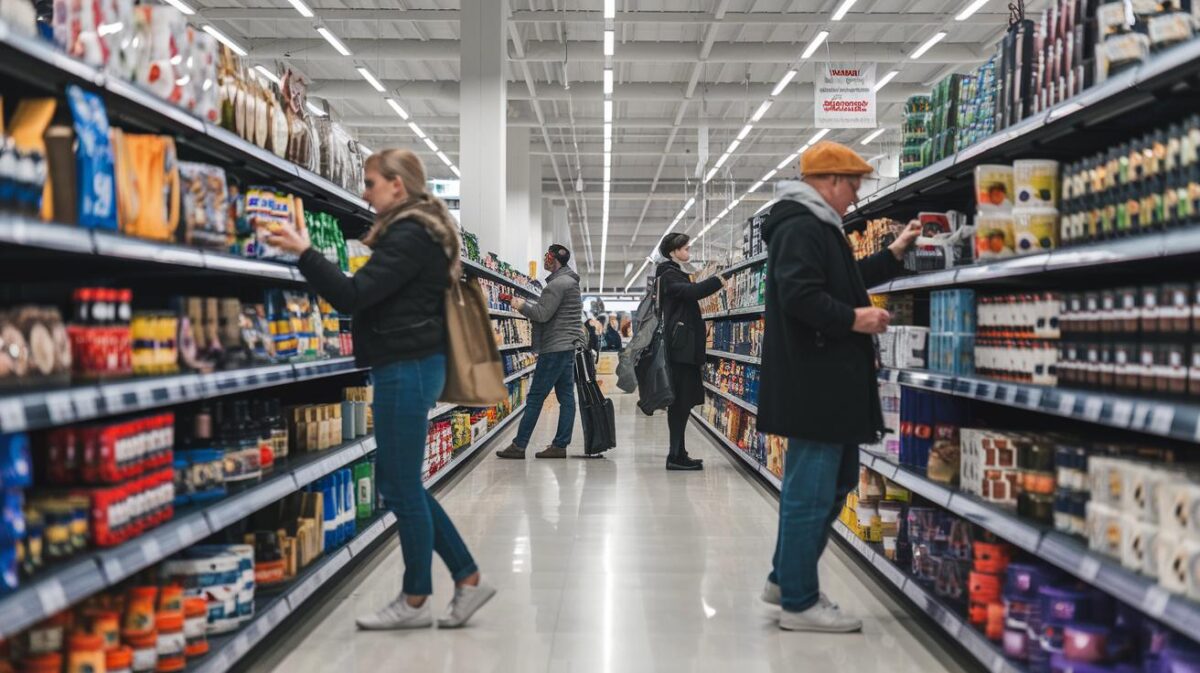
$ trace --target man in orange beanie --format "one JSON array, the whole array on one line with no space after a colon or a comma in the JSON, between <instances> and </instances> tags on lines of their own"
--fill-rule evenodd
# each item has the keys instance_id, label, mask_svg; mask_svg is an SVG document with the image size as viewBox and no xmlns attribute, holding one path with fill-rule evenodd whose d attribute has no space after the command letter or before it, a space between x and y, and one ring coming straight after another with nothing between
<instances>
[{"instance_id":1,"label":"man in orange beanie","mask_svg":"<svg viewBox=\"0 0 1200 673\"><path fill-rule=\"evenodd\" d=\"M841 227L843 214L857 199L863 177L874 169L852 150L835 142L820 142L803 153L800 162L801 181L782 181L776 188L777 199L764 208L763 236L768 245L764 344L761 371L758 431L789 437L780 501L780 520L772 570L762 600L781 607L779 626L789 631L852 632L862 629L861 621L844 613L819 590L818 563L828 541L830 527L859 477L858 444L876 442L884 428L876 374L874 335L887 331L889 312L871 306L866 288L889 280L901 272L903 255L920 233L919 225L911 222L887 250L857 262Z\"/></svg>"}]
</instances>

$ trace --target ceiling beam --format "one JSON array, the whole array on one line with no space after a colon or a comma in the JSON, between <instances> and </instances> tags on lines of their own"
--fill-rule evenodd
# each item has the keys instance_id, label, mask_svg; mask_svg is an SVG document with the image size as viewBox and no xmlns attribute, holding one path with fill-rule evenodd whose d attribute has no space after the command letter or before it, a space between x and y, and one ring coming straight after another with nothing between
<instances>
[{"instance_id":1,"label":"ceiling beam","mask_svg":"<svg viewBox=\"0 0 1200 673\"><path fill-rule=\"evenodd\" d=\"M613 58L615 62L658 63L694 63L698 61L717 63L791 63L799 59L800 47L790 42L764 43L716 43L706 59L701 58L701 45L666 42L625 42ZM345 39L345 43L355 58L442 61L459 61L460 41L446 39L422 41L400 40ZM247 36L251 43L250 54L253 59L296 58L311 60L345 60L322 38L288 38L269 40ZM601 63L605 61L601 42L571 42L571 47L549 40L529 42L525 45L523 57L510 47L510 61L524 61L561 63L565 61ZM913 45L895 43L886 44L864 41L833 44L819 50L810 58L810 62L838 61L897 62L904 60ZM986 60L993 51L976 44L942 42L922 56L921 63L976 63Z\"/></svg>"},{"instance_id":2,"label":"ceiling beam","mask_svg":"<svg viewBox=\"0 0 1200 673\"><path fill-rule=\"evenodd\" d=\"M614 121L614 131L619 134L622 129L698 129L704 126L711 130L740 130L746 123L742 120L700 119L690 117L676 121L669 118L645 117L617 117ZM377 116L352 115L337 119L345 126L352 128L397 128L402 127L398 117L390 113ZM778 130L782 131L809 130L813 128L811 111L803 117L798 116L784 119L764 119L755 124L755 130ZM546 117L545 127L568 129L572 127L601 129L603 125L603 117L576 117L573 122L568 118L558 118ZM458 128L458 118L428 118L417 121L424 128ZM518 117L507 119L508 126L537 128L541 123L536 119Z\"/></svg>"}]
</instances>

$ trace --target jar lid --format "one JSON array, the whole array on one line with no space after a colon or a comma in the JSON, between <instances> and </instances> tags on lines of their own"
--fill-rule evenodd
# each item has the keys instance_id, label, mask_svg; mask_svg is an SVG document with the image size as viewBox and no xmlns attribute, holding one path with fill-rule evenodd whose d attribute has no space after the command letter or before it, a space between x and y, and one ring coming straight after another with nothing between
<instances>
[{"instance_id":1,"label":"jar lid","mask_svg":"<svg viewBox=\"0 0 1200 673\"><path fill-rule=\"evenodd\" d=\"M154 600L157 596L158 590L158 586L141 586L139 587L134 587L130 589L130 594L132 598L141 599L147 599Z\"/></svg>"},{"instance_id":2,"label":"jar lid","mask_svg":"<svg viewBox=\"0 0 1200 673\"><path fill-rule=\"evenodd\" d=\"M183 629L184 615L180 612L159 612L156 616L156 626L159 631L176 631Z\"/></svg>"},{"instance_id":3,"label":"jar lid","mask_svg":"<svg viewBox=\"0 0 1200 673\"><path fill-rule=\"evenodd\" d=\"M115 670L128 668L132 665L133 657L133 651L131 647L123 645L106 653L106 668L109 670Z\"/></svg>"},{"instance_id":4,"label":"jar lid","mask_svg":"<svg viewBox=\"0 0 1200 673\"><path fill-rule=\"evenodd\" d=\"M68 646L71 651L89 651L102 650L104 646L104 640L102 636L83 632L74 632L69 639Z\"/></svg>"}]
</instances>

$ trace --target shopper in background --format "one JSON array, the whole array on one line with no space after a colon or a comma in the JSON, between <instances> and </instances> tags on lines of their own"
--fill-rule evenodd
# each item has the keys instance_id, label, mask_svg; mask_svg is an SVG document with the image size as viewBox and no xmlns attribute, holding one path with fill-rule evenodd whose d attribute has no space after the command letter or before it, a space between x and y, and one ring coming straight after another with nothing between
<instances>
[{"instance_id":1,"label":"shopper in background","mask_svg":"<svg viewBox=\"0 0 1200 673\"><path fill-rule=\"evenodd\" d=\"M622 339L618 328L618 323L616 315L610 315L605 323L604 334L604 350L610 352L621 352L623 345Z\"/></svg>"},{"instance_id":2,"label":"shopper in background","mask_svg":"<svg viewBox=\"0 0 1200 673\"><path fill-rule=\"evenodd\" d=\"M600 344L599 323L594 319L586 319L584 322L584 328L587 341L587 349L592 352L598 353L600 349Z\"/></svg>"},{"instance_id":3,"label":"shopper in background","mask_svg":"<svg viewBox=\"0 0 1200 673\"><path fill-rule=\"evenodd\" d=\"M667 413L670 447L666 463L666 470L702 470L703 461L688 456L684 439L690 410L704 401L701 367L705 361L706 329L699 306L699 301L721 290L726 284L719 274L695 284L681 266L690 262L690 238L687 234L673 233L664 237L658 251L667 259L656 266L656 287L660 294L663 332L670 364L670 379L675 399Z\"/></svg>"},{"instance_id":4,"label":"shopper in background","mask_svg":"<svg viewBox=\"0 0 1200 673\"><path fill-rule=\"evenodd\" d=\"M526 408L513 443L496 454L501 458L522 459L549 392L554 389L560 408L556 434L550 446L534 455L538 458L564 458L572 436L575 417L574 352L585 344L584 333L580 326L583 314L579 276L567 266L571 256L568 249L558 244L550 246L543 260L543 268L550 273L544 290L536 301L515 297L511 299L513 308L532 321L533 349L538 358L526 402Z\"/></svg>"},{"instance_id":5,"label":"shopper in background","mask_svg":"<svg viewBox=\"0 0 1200 673\"><path fill-rule=\"evenodd\" d=\"M789 630L832 632L860 631L862 622L843 613L819 591L818 562L826 546L831 526L859 476L858 444L876 442L884 428L876 377L874 336L887 330L889 312L871 306L866 288L886 281L902 272L902 257L921 231L916 222L910 223L887 250L857 262L841 228L843 215L856 200L863 176L874 170L853 151L835 142L820 142L802 154L800 166L802 181L783 181L777 189L778 199L768 206L762 234L768 245L765 329L759 398L758 431L789 437L780 501L780 520L772 570L762 599L781 606L780 627Z\"/></svg>"},{"instance_id":6,"label":"shopper in background","mask_svg":"<svg viewBox=\"0 0 1200 673\"><path fill-rule=\"evenodd\" d=\"M460 627L495 594L495 589L481 581L477 566L448 515L424 487L421 474L428 434L428 415L443 390L446 373L446 333L444 297L452 279L461 276L459 231L444 203L426 191L426 172L420 158L408 150L388 149L366 158L364 198L379 214L363 241L373 249L369 262L350 278L313 248L294 228L284 228L268 242L300 256L299 268L314 289L340 312L351 314L356 362L371 367L374 384L374 421L377 446L376 477L378 491L397 518L404 565L402 594L377 613L357 619L359 628L376 630L431 627L432 555L435 550L449 568L457 588L440 628Z\"/></svg>"}]
</instances>

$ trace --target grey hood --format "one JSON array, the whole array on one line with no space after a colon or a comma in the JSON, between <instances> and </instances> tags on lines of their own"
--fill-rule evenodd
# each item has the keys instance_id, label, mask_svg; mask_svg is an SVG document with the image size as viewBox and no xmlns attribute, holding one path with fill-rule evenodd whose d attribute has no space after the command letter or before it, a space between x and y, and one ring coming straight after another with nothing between
<instances>
[{"instance_id":1,"label":"grey hood","mask_svg":"<svg viewBox=\"0 0 1200 673\"><path fill-rule=\"evenodd\" d=\"M815 189L803 181L793 180L778 181L776 188L777 200L790 200L805 206L819 219L841 230L843 219L823 198Z\"/></svg>"}]
</instances>

